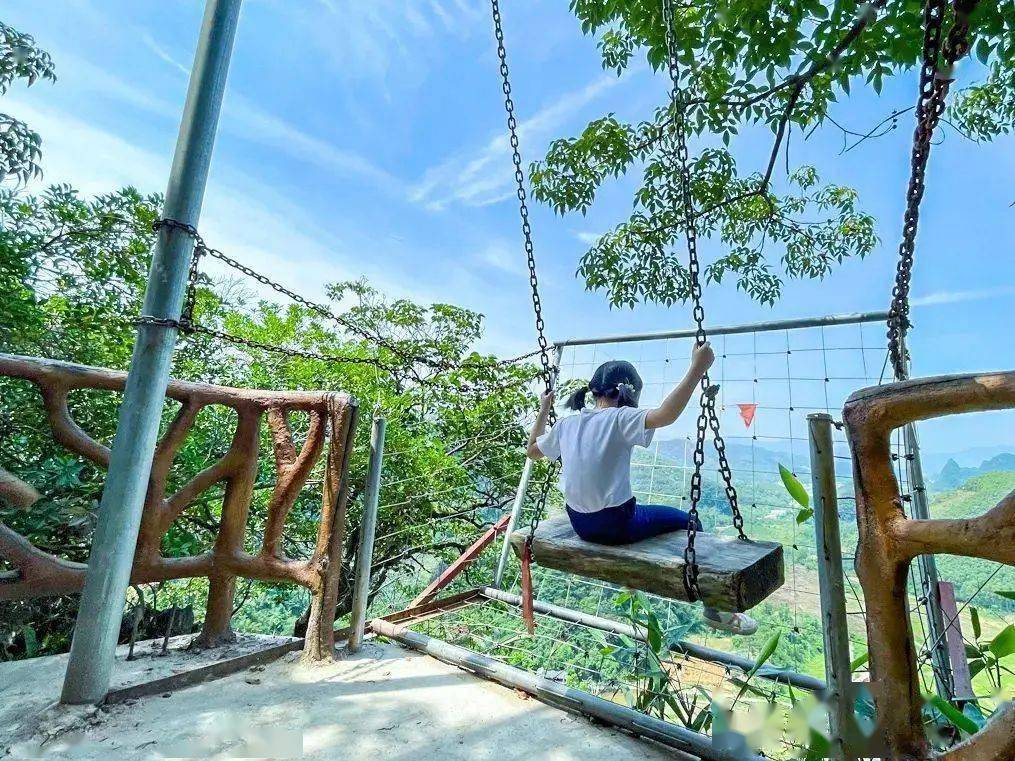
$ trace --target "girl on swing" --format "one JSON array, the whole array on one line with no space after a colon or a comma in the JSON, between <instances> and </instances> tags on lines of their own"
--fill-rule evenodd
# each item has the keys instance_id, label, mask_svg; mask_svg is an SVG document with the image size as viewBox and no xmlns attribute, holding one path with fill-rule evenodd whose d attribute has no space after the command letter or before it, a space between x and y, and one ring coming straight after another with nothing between
<instances>
[{"instance_id":1,"label":"girl on swing","mask_svg":"<svg viewBox=\"0 0 1015 761\"><path fill-rule=\"evenodd\" d=\"M598 367L587 385L574 392L565 405L579 414L562 418L547 432L546 424L555 395L543 393L539 414L529 438L527 454L532 459L560 459L562 464L561 483L565 498L565 508L576 533L585 541L614 545L633 543L658 535L688 528L689 514L672 506L639 504L634 497L630 477L632 451L635 446L648 447L656 429L672 425L682 413L714 359L714 352L707 342L692 349L690 368L684 377L655 409L638 409L638 400L644 383L633 365L625 361L609 361ZM743 635L753 634L758 628L757 622L748 615L704 607L703 619L710 627ZM586 407L586 395L591 392L594 404L592 408Z\"/></svg>"}]
</instances>

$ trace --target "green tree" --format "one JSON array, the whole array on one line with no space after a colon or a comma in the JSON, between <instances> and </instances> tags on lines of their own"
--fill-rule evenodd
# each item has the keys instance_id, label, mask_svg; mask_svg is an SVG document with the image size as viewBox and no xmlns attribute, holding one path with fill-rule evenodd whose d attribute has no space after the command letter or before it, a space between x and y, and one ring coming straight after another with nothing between
<instances>
[{"instance_id":1,"label":"green tree","mask_svg":"<svg viewBox=\"0 0 1015 761\"><path fill-rule=\"evenodd\" d=\"M708 282L736 279L736 286L760 302L773 303L780 295L784 276L821 278L846 258L868 255L878 244L873 218L861 209L854 189L822 181L814 167L790 168L790 133L807 134L818 128L843 129L828 113L833 104L848 97L852 88L867 87L879 93L886 78L918 65L923 45L921 1L860 3L853 0L726 0L716 3L674 1L675 46L689 134L704 147L691 160L693 213L700 235L716 238L726 252L703 269ZM631 216L598 239L582 258L577 271L589 288L604 289L612 305L629 305L645 300L671 304L689 297L689 275L680 255L683 211L672 129L676 115L667 99L642 123L626 123L609 114L588 124L579 136L556 140L530 172L535 196L559 213L587 212L605 181L640 170L642 175ZM970 20L970 38L978 58L990 69L986 81L961 93L951 111L957 123L982 140L1011 130L1015 106L1015 5L983 2L977 5ZM571 7L585 34L597 36L604 68L621 75L642 55L656 74L668 78L666 37L661 0L572 0ZM755 166L741 169L728 146L747 129L772 131L772 150ZM776 173L785 151L786 176L777 182ZM955 13L949 9L944 28L949 29Z\"/></svg>"},{"instance_id":2,"label":"green tree","mask_svg":"<svg viewBox=\"0 0 1015 761\"><path fill-rule=\"evenodd\" d=\"M458 555L510 500L521 465L524 417L534 401L526 385L536 371L532 366L501 362L472 348L482 335L482 315L450 305L388 299L364 282L338 283L328 288L335 321L308 307L256 298L241 282L200 277L194 317L199 324L254 343L230 343L201 332L182 335L174 359L174 377L243 387L343 390L359 398L363 412L350 469L351 499L344 578L348 580L358 544L363 484L366 476L370 411L375 408L390 419L372 587L375 592L395 578L406 578L404 587L425 584L435 566ZM17 297L1 304L0 350L122 369L129 363L135 318L140 309L161 199L128 189L87 200L63 185L36 196L13 190L0 191L0 266ZM0 505L0 519L41 547L71 560L85 561L106 473L53 443L36 389L28 384L0 378L0 465L36 486L45 497L27 512ZM6 604L0 610L0 651L23 656L32 641L41 653L65 648L74 616L73 598ZM173 483L182 484L228 448L234 422L227 411L204 410L174 464ZM206 494L194 501L165 536L162 552L168 556L190 555L210 548L218 527L222 495ZM252 585L239 600L261 614L259 621L243 620L264 629L279 629L307 599L301 590ZM321 496L313 475L287 520L285 552L292 558L305 557L314 543ZM108 445L115 430L118 398L110 393L83 393L70 397L71 415L88 432ZM264 520L274 473L266 430L257 489L249 523L251 544ZM160 594L159 600L200 601L202 586L188 582L181 593ZM363 361L332 361L270 351L269 346ZM349 609L350 589L341 589L340 612ZM306 421L294 420L297 437L305 431Z\"/></svg>"},{"instance_id":3,"label":"green tree","mask_svg":"<svg viewBox=\"0 0 1015 761\"><path fill-rule=\"evenodd\" d=\"M15 81L24 80L30 86L40 79L55 81L55 71L50 55L36 46L33 38L0 22L0 95L4 95ZM0 113L0 183L12 177L22 184L32 178L42 176L38 162L41 155L41 138L24 123L4 113Z\"/></svg>"}]
</instances>

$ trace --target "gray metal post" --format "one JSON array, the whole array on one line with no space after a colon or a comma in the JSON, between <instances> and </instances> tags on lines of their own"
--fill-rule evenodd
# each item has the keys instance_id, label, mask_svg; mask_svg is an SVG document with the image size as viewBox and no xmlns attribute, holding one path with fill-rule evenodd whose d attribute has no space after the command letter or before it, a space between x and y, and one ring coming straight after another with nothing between
<instances>
[{"instance_id":1,"label":"gray metal post","mask_svg":"<svg viewBox=\"0 0 1015 761\"><path fill-rule=\"evenodd\" d=\"M118 632L124 604L176 338L176 328L152 322L139 325L123 399L82 595L61 700L71 704L97 703L103 699L109 686ZM164 207L164 217L195 225L199 218L239 14L241 0L208 0L190 81ZM162 228L154 251L142 314L158 319L179 319L194 243L188 235L175 229Z\"/></svg>"},{"instance_id":2,"label":"gray metal post","mask_svg":"<svg viewBox=\"0 0 1015 761\"><path fill-rule=\"evenodd\" d=\"M500 556L495 574L493 587L502 588L503 579L511 552L510 537L515 528L523 507L533 467L533 460L526 458L507 526L505 532ZM550 381L551 388L555 389L559 372L564 346L557 343L554 348L554 368Z\"/></svg>"},{"instance_id":3,"label":"gray metal post","mask_svg":"<svg viewBox=\"0 0 1015 761\"><path fill-rule=\"evenodd\" d=\"M916 569L923 597L923 606L927 615L927 634L930 640L930 657L937 692L948 701L954 699L955 694L951 663L947 642L945 618L942 609L939 590L939 577L934 554L923 554L917 557ZM911 494L911 516L917 519L930 519L930 514L915 424L903 426L903 446L906 472ZM905 376L896 378L897 381L907 380L911 375L911 359L905 333L900 338L900 348L904 361Z\"/></svg>"},{"instance_id":4,"label":"gray metal post","mask_svg":"<svg viewBox=\"0 0 1015 761\"><path fill-rule=\"evenodd\" d=\"M808 416L812 486L812 501L819 582L830 729L832 757L836 759L852 758L847 747L854 725L849 642L845 602L845 595L833 445L831 417L825 413L813 413Z\"/></svg>"},{"instance_id":5,"label":"gray metal post","mask_svg":"<svg viewBox=\"0 0 1015 761\"><path fill-rule=\"evenodd\" d=\"M371 432L370 455L367 480L356 565L356 574L351 614L348 650L353 653L360 649L364 633L368 601L372 559L376 529L386 425L385 419L381 417L374 417Z\"/></svg>"},{"instance_id":6,"label":"gray metal post","mask_svg":"<svg viewBox=\"0 0 1015 761\"><path fill-rule=\"evenodd\" d=\"M938 693L947 700L955 699L954 681L952 677L952 666L947 642L945 618L942 609L939 590L939 578L935 556L931 554L921 554L917 559L916 568L925 601L924 605L927 615L927 635L931 644L931 662ZM904 454L911 495L911 515L917 519L930 519L930 513L915 425L910 424L903 427Z\"/></svg>"}]
</instances>

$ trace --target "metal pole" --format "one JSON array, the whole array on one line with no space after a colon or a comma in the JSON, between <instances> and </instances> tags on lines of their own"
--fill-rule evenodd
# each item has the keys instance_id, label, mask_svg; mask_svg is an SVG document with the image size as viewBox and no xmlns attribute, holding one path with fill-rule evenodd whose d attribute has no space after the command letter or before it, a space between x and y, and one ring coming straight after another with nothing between
<instances>
[{"instance_id":1,"label":"metal pole","mask_svg":"<svg viewBox=\"0 0 1015 761\"><path fill-rule=\"evenodd\" d=\"M939 575L936 565L936 557L932 554L920 554L917 559L917 570L925 602L924 606L927 613L927 635L932 644L930 655L936 688L941 696L948 700L955 698L952 668L946 633L947 629L940 599ZM913 518L925 520L930 519L930 514L916 430L914 424L907 424L903 429L904 455L911 494L911 511Z\"/></svg>"},{"instance_id":2,"label":"metal pole","mask_svg":"<svg viewBox=\"0 0 1015 761\"><path fill-rule=\"evenodd\" d=\"M848 749L854 723L851 681L849 638L845 601L844 574L843 570L831 417L825 413L813 413L808 416L812 486L812 501L817 557L827 690L832 757L839 760L854 758Z\"/></svg>"},{"instance_id":3,"label":"metal pole","mask_svg":"<svg viewBox=\"0 0 1015 761\"><path fill-rule=\"evenodd\" d=\"M535 600L533 604L534 611L557 619L644 642L646 635L628 624ZM749 672L754 666L755 660L684 640L678 640L670 644L670 649L675 653ZM826 688L825 683L814 677L787 669L775 667L764 667L756 673L757 677L822 694ZM521 607L521 597L492 587L486 587L479 591L481 596L517 607Z\"/></svg>"},{"instance_id":4,"label":"metal pole","mask_svg":"<svg viewBox=\"0 0 1015 761\"><path fill-rule=\"evenodd\" d=\"M586 715L702 759L713 761L764 761L763 757L750 753L724 750L710 737L639 712L627 707L509 665L486 656L378 619L370 623L373 630L406 646L500 684L523 691L550 705L575 713Z\"/></svg>"},{"instance_id":5,"label":"metal pole","mask_svg":"<svg viewBox=\"0 0 1015 761\"><path fill-rule=\"evenodd\" d=\"M534 463L530 458L526 457L520 481L518 486L504 537L502 548L495 575L493 587L501 588L511 550L510 537L515 528L524 503Z\"/></svg>"},{"instance_id":6,"label":"metal pole","mask_svg":"<svg viewBox=\"0 0 1015 761\"><path fill-rule=\"evenodd\" d=\"M121 408L82 595L61 700L71 704L97 703L103 699L109 686L117 639L158 431L177 328L151 322L139 325ZM165 217L196 226L199 219L240 8L242 0L208 0L196 53L163 211ZM174 320L179 318L195 241L182 231L163 227L154 250L142 313L152 318Z\"/></svg>"},{"instance_id":7,"label":"metal pole","mask_svg":"<svg viewBox=\"0 0 1015 761\"><path fill-rule=\"evenodd\" d=\"M946 626L940 596L939 578L935 556L931 554L922 554L917 557L916 570L923 595L923 605L927 615L927 634L931 642L930 657L936 688L939 694L947 700L954 700L955 693L950 656L947 643ZM913 518L926 520L930 518L930 514L915 423L903 427L903 454L911 496L911 514ZM905 333L900 336L900 350L904 359L905 375L895 379L899 381L907 380L911 375L911 359Z\"/></svg>"},{"instance_id":8,"label":"metal pole","mask_svg":"<svg viewBox=\"0 0 1015 761\"><path fill-rule=\"evenodd\" d=\"M707 327L707 332L710 336L727 335L817 327L823 327L885 321L888 316L888 312L868 312L826 316L744 324L740 325ZM693 338L696 333L695 329L680 329L668 331L567 339L556 343L556 347L577 346L610 343L625 343L668 339Z\"/></svg>"},{"instance_id":9,"label":"metal pole","mask_svg":"<svg viewBox=\"0 0 1015 761\"><path fill-rule=\"evenodd\" d=\"M374 417L371 431L370 454L368 473L356 566L355 586L351 614L348 647L349 652L357 652L361 646L365 628L373 552L376 529L386 423L383 417Z\"/></svg>"},{"instance_id":10,"label":"metal pole","mask_svg":"<svg viewBox=\"0 0 1015 761\"><path fill-rule=\"evenodd\" d=\"M533 467L533 461L527 457L523 469L512 507L508 524L506 528L500 556L495 574L494 587L502 588L503 579L511 552L510 537L515 528L523 507ZM550 382L551 388L555 390L564 348L562 344L555 344L553 370Z\"/></svg>"}]
</instances>

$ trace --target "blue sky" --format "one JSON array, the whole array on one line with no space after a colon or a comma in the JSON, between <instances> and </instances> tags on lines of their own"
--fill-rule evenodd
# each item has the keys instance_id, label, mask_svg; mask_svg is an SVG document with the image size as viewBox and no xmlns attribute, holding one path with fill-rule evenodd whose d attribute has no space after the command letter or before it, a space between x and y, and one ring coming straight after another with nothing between
<instances>
[{"instance_id":1,"label":"blue sky","mask_svg":"<svg viewBox=\"0 0 1015 761\"><path fill-rule=\"evenodd\" d=\"M485 348L507 355L530 348L533 332L489 14L485 0L298 0L246 0L201 229L210 243L316 298L327 281L364 276L392 295L457 303L482 311L489 318ZM166 2L6 0L3 19L35 37L54 57L60 81L10 92L1 105L43 134L46 182L70 182L88 193L130 184L148 191L163 191L204 3L195 0ZM1013 139L977 146L951 131L934 151L913 288L916 306L912 346L917 374L965 372L1015 367L1015 347L1007 320L1015 297ZM574 134L588 121L609 112L638 121L665 97L665 83L641 64L620 79L601 70L594 40L582 36L564 1L511 0L503 8L525 160L539 158L552 138ZM905 189L911 121L904 116L895 133L841 156L841 135L831 128L804 141L794 134L790 162L815 164L825 179L855 186L878 221L883 244L870 258L845 265L824 282L791 282L774 310L756 305L729 286L706 288L708 322L722 324L885 308L889 297ZM634 184L625 180L608 185L587 216L559 217L537 206L532 214L549 328L554 337L685 327L690 320L686 306L610 310L601 293L588 293L573 275L589 239L627 217ZM955 450L977 445L1015 445L1011 414L959 418L925 427L926 447ZM880 99L866 92L834 106L836 120L862 131L915 96L914 74L904 73L888 84ZM744 168L762 166L771 136L749 131L734 146Z\"/></svg>"}]
</instances>

